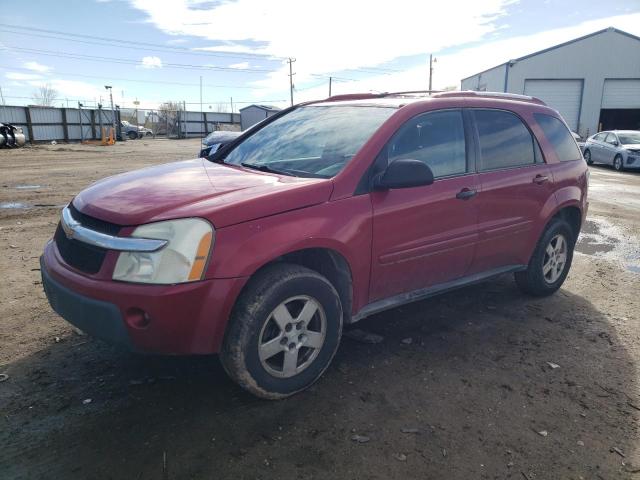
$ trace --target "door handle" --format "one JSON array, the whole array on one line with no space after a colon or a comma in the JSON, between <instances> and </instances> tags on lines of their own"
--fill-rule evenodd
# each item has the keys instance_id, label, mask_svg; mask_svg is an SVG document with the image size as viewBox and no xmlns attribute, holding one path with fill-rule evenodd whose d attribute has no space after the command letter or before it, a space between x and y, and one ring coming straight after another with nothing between
<instances>
[{"instance_id":1,"label":"door handle","mask_svg":"<svg viewBox=\"0 0 640 480\"><path fill-rule=\"evenodd\" d=\"M547 176L538 174L533 180L533 182L540 185L548 181L549 179L549 177Z\"/></svg>"},{"instance_id":2,"label":"door handle","mask_svg":"<svg viewBox=\"0 0 640 480\"><path fill-rule=\"evenodd\" d=\"M477 191L464 187L461 191L456 194L456 198L459 199L463 200L467 200L473 197L477 194Z\"/></svg>"}]
</instances>

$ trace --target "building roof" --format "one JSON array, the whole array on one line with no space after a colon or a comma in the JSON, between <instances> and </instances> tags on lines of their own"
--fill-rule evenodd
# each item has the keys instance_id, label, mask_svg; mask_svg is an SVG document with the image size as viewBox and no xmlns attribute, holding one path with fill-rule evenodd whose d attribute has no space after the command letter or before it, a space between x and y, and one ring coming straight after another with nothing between
<instances>
[{"instance_id":1,"label":"building roof","mask_svg":"<svg viewBox=\"0 0 640 480\"><path fill-rule=\"evenodd\" d=\"M608 32L614 32L631 38L640 41L640 37L634 35L624 31L611 27L609 27L565 42L515 59L508 60L508 61L482 71L464 78L461 80L463 81L476 76L487 72L496 68L501 67L509 63L521 61L537 55L545 53L586 39L595 36Z\"/></svg>"},{"instance_id":2,"label":"building roof","mask_svg":"<svg viewBox=\"0 0 640 480\"><path fill-rule=\"evenodd\" d=\"M247 106L240 109L239 111L241 111L252 107L257 108L270 112L276 112L281 110L280 108L267 105L254 104Z\"/></svg>"}]
</instances>

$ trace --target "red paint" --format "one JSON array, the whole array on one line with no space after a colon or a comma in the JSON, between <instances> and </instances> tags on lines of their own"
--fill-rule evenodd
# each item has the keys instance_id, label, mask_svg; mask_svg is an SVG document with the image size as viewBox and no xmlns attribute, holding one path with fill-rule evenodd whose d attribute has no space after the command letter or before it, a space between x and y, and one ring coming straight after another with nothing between
<instances>
[{"instance_id":1,"label":"red paint","mask_svg":"<svg viewBox=\"0 0 640 480\"><path fill-rule=\"evenodd\" d=\"M307 248L324 248L339 253L348 263L352 277L353 315L372 301L506 265L526 264L539 236L550 217L566 206L579 207L583 221L587 208L587 168L584 161L559 162L532 115L537 112L558 116L557 112L537 103L462 95L411 101L397 110L365 144L341 173L332 179L308 179L284 176L211 163L204 159L161 165L112 177L90 186L74 199L75 208L87 215L128 227L120 233L127 236L136 225L171 218L204 217L216 227L215 245L204 281L171 286L126 284L110 280L117 255L110 251L99 273L92 276L76 271L62 261L53 242L45 247L45 264L54 279L79 294L118 305L133 341L139 350L177 354L218 352L232 307L248 279L259 268L285 254ZM474 107L495 108L514 112L524 120L538 140L546 160L544 164L437 180L433 185L353 195L361 179L382 148L399 127L414 116L431 110ZM477 190L477 196L463 201L454 197L463 189ZM364 94L361 98L373 103L387 100ZM548 176L547 182L536 183L536 176ZM339 101L353 101L353 95Z\"/></svg>"}]
</instances>

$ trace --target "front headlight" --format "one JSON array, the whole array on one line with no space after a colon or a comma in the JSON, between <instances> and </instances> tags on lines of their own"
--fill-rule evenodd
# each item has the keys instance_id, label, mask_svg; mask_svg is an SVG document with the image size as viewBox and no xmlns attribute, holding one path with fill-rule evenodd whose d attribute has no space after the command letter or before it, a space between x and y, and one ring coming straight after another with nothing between
<instances>
[{"instance_id":1,"label":"front headlight","mask_svg":"<svg viewBox=\"0 0 640 480\"><path fill-rule=\"evenodd\" d=\"M214 229L206 220L194 218L188 218L154 223L143 225L136 228L130 237L167 240L168 244L160 250L155 252L120 252L113 275L113 280L141 283L164 284L173 284L201 280L203 276L214 241Z\"/></svg>"}]
</instances>

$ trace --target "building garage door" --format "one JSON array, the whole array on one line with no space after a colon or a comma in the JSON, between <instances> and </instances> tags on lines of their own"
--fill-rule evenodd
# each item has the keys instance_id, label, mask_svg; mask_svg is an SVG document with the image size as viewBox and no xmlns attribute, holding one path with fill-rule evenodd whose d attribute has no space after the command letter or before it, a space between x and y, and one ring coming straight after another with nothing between
<instances>
[{"instance_id":1,"label":"building garage door","mask_svg":"<svg viewBox=\"0 0 640 480\"><path fill-rule=\"evenodd\" d=\"M640 129L640 79L606 79L604 85L602 99L602 106L600 112L599 129L603 130L622 129Z\"/></svg>"},{"instance_id":2,"label":"building garage door","mask_svg":"<svg viewBox=\"0 0 640 480\"><path fill-rule=\"evenodd\" d=\"M632 79L616 80L611 79L605 80L602 101L602 109L635 109L640 108L640 79Z\"/></svg>"},{"instance_id":3,"label":"building garage door","mask_svg":"<svg viewBox=\"0 0 640 480\"><path fill-rule=\"evenodd\" d=\"M537 80L527 79L525 82L524 94L540 98L548 105L559 112L573 131L577 131L578 127L583 84L583 80Z\"/></svg>"}]
</instances>

